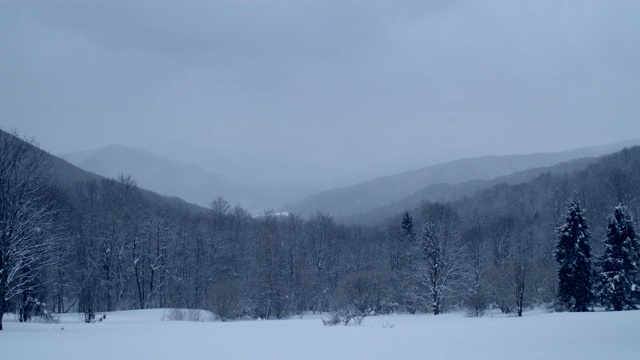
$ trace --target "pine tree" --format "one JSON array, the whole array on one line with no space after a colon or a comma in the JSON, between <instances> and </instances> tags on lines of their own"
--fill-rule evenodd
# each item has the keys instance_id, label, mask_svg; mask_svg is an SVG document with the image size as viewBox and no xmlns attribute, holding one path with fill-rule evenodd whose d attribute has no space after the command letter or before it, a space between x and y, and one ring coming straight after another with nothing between
<instances>
[{"instance_id":1,"label":"pine tree","mask_svg":"<svg viewBox=\"0 0 640 360\"><path fill-rule=\"evenodd\" d=\"M609 220L607 235L604 240L605 251L601 261L600 285L599 294L602 304L608 310L636 309L634 295L639 291L635 283L638 272L638 243L633 223L626 207L621 204L615 208L613 215Z\"/></svg>"},{"instance_id":2,"label":"pine tree","mask_svg":"<svg viewBox=\"0 0 640 360\"><path fill-rule=\"evenodd\" d=\"M412 242L416 240L415 239L416 234L414 229L413 222L412 218L408 212L405 212L401 223L401 235Z\"/></svg>"},{"instance_id":3,"label":"pine tree","mask_svg":"<svg viewBox=\"0 0 640 360\"><path fill-rule=\"evenodd\" d=\"M412 313L416 311L418 301L413 290L414 284L410 280L408 275L412 269L412 261L414 260L415 240L415 232L412 217L406 211L402 218L399 228L392 226L388 250L390 267L393 273L394 278L394 282L398 287L397 302L407 311Z\"/></svg>"},{"instance_id":4,"label":"pine tree","mask_svg":"<svg viewBox=\"0 0 640 360\"><path fill-rule=\"evenodd\" d=\"M590 235L585 217L578 201L573 200L568 207L565 217L565 223L556 230L559 239L556 245L555 258L559 265L558 274L558 299L560 304L571 311L576 311L580 312L587 311L592 297L592 290L593 280L591 266L591 248L588 241Z\"/></svg>"},{"instance_id":5,"label":"pine tree","mask_svg":"<svg viewBox=\"0 0 640 360\"><path fill-rule=\"evenodd\" d=\"M411 253L412 247L415 241L415 232L413 228L413 221L408 212L405 212L401 222L401 227L394 235L390 237L389 256L391 269L396 272L401 273L405 270L411 257Z\"/></svg>"}]
</instances>

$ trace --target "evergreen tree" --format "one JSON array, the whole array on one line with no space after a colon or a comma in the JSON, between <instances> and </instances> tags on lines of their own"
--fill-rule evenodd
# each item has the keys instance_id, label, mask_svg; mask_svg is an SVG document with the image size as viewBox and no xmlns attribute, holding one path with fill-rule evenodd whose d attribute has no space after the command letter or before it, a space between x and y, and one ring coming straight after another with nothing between
<instances>
[{"instance_id":1,"label":"evergreen tree","mask_svg":"<svg viewBox=\"0 0 640 360\"><path fill-rule=\"evenodd\" d=\"M560 304L571 311L587 311L592 295L592 286L593 282L590 257L591 248L589 244L589 232L585 217L578 201L574 200L569 204L565 217L565 223L556 230L559 239L556 245L555 258L559 265L558 274L558 299Z\"/></svg>"},{"instance_id":2,"label":"evergreen tree","mask_svg":"<svg viewBox=\"0 0 640 360\"><path fill-rule=\"evenodd\" d=\"M394 283L398 286L398 291L396 300L408 312L414 313L417 308L418 300L413 288L414 284L407 275L412 271L412 262L415 256L414 252L416 244L415 239L415 232L412 217L405 211L401 221L399 230L396 226L391 227L391 232L389 248L389 253L390 267L393 273Z\"/></svg>"},{"instance_id":3,"label":"evergreen tree","mask_svg":"<svg viewBox=\"0 0 640 360\"><path fill-rule=\"evenodd\" d=\"M635 283L638 270L638 252L639 248L633 223L626 207L621 204L615 208L613 215L609 220L607 235L604 240L605 251L601 263L601 280L599 294L602 304L609 310L636 309L634 298L634 293L639 292Z\"/></svg>"},{"instance_id":4,"label":"evergreen tree","mask_svg":"<svg viewBox=\"0 0 640 360\"><path fill-rule=\"evenodd\" d=\"M409 213L405 211L401 224L401 233L404 237L405 238L413 242L415 239L416 234L414 229L413 222L412 218Z\"/></svg>"}]
</instances>

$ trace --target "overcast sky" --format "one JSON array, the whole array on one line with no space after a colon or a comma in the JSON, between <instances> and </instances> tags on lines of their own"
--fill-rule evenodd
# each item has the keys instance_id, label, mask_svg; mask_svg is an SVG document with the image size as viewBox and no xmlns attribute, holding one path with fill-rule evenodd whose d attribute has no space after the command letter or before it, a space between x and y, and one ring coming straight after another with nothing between
<instances>
[{"instance_id":1,"label":"overcast sky","mask_svg":"<svg viewBox=\"0 0 640 360\"><path fill-rule=\"evenodd\" d=\"M0 0L0 125L34 137L44 149L60 154L117 143L156 151L167 143L208 146L223 154L250 154L258 160L272 159L329 173L338 182L426 165L435 161L476 155L545 152L640 138L640 1L491 1L487 2L260 1L6 1Z\"/></svg>"}]
</instances>

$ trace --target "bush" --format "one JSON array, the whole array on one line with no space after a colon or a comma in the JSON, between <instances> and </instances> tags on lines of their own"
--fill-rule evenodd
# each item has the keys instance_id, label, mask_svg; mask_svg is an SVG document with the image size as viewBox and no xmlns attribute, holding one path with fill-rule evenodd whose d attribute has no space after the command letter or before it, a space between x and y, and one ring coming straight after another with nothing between
<instances>
[{"instance_id":1,"label":"bush","mask_svg":"<svg viewBox=\"0 0 640 360\"><path fill-rule=\"evenodd\" d=\"M196 309L171 309L164 311L161 320L164 321L183 321L202 322L203 318L200 310Z\"/></svg>"},{"instance_id":2,"label":"bush","mask_svg":"<svg viewBox=\"0 0 640 360\"><path fill-rule=\"evenodd\" d=\"M163 311L163 314L161 318L162 321L185 321L186 319L186 311L182 309L171 309Z\"/></svg>"},{"instance_id":3,"label":"bush","mask_svg":"<svg viewBox=\"0 0 640 360\"><path fill-rule=\"evenodd\" d=\"M465 306L467 310L467 315L470 317L482 317L485 313L489 306L488 298L484 293L478 290L469 295L465 302Z\"/></svg>"},{"instance_id":4,"label":"bush","mask_svg":"<svg viewBox=\"0 0 640 360\"><path fill-rule=\"evenodd\" d=\"M51 314L46 310L44 310L41 315L36 316L35 320L34 321L36 322L50 324L58 324L60 320L59 316L56 316Z\"/></svg>"},{"instance_id":5,"label":"bush","mask_svg":"<svg viewBox=\"0 0 640 360\"><path fill-rule=\"evenodd\" d=\"M335 313L326 319L322 319L322 322L324 326L332 326L339 325L341 322L342 324L342 319L339 315L338 313Z\"/></svg>"},{"instance_id":6,"label":"bush","mask_svg":"<svg viewBox=\"0 0 640 360\"><path fill-rule=\"evenodd\" d=\"M340 282L333 298L333 303L336 308L346 313L350 313L356 316L362 316L370 314L385 314L396 310L397 304L394 299L392 278L387 274L381 272L367 271L363 271L348 275Z\"/></svg>"},{"instance_id":7,"label":"bush","mask_svg":"<svg viewBox=\"0 0 640 360\"><path fill-rule=\"evenodd\" d=\"M350 311L340 311L335 313L328 318L322 320L324 326L333 326L341 324L348 326L348 325L361 326L366 316L361 314L356 314Z\"/></svg>"},{"instance_id":8,"label":"bush","mask_svg":"<svg viewBox=\"0 0 640 360\"><path fill-rule=\"evenodd\" d=\"M366 316L367 315L357 315L349 313L347 313L343 318L343 324L346 326L350 325L361 326Z\"/></svg>"},{"instance_id":9,"label":"bush","mask_svg":"<svg viewBox=\"0 0 640 360\"><path fill-rule=\"evenodd\" d=\"M228 281L215 285L212 290L212 294L209 299L209 309L213 314L216 320L224 321L239 318L243 316L244 307L242 303L242 294L236 281Z\"/></svg>"}]
</instances>

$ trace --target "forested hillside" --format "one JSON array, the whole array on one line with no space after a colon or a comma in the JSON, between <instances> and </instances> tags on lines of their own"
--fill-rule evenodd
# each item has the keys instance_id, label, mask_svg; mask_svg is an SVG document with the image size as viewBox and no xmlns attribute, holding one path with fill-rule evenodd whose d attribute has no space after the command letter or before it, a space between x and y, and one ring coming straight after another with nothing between
<instances>
[{"instance_id":1,"label":"forested hillside","mask_svg":"<svg viewBox=\"0 0 640 360\"><path fill-rule=\"evenodd\" d=\"M444 183L429 185L410 195L392 202L382 207L371 210L361 214L341 218L348 223L375 225L381 223L387 218L395 215L407 209L411 209L426 201L446 203L458 201L499 184L509 184L513 185L527 182L544 173L557 174L567 174L581 170L598 160L594 157L586 157L564 162L551 166L533 168L494 178L489 180L481 179L470 180L454 184Z\"/></svg>"},{"instance_id":2,"label":"forested hillside","mask_svg":"<svg viewBox=\"0 0 640 360\"><path fill-rule=\"evenodd\" d=\"M480 179L490 181L498 177L508 176L516 172L526 175L528 169L550 167L560 163L587 157L595 157L619 151L625 147L640 144L639 140L620 143L577 149L570 151L554 153L544 153L523 155L491 156L463 159L430 166L389 176L380 177L364 182L330 190L311 196L296 203L283 206L283 210L307 215L317 211L329 213L339 219L355 219L364 214L398 203L409 204L406 199L410 197L420 197L423 190L429 192L428 186L454 185L471 181L477 185L481 185ZM427 195L424 200L440 200L437 195Z\"/></svg>"},{"instance_id":3,"label":"forested hillside","mask_svg":"<svg viewBox=\"0 0 640 360\"><path fill-rule=\"evenodd\" d=\"M107 178L113 178L121 174L131 175L141 187L165 195L178 196L186 201L202 206L207 206L214 197L221 196L234 204L238 202L251 209L262 209L265 205L256 190L246 185L194 165L189 165L170 160L150 152L142 150L119 145L113 145L102 148L64 155L63 158L78 167Z\"/></svg>"},{"instance_id":4,"label":"forested hillside","mask_svg":"<svg viewBox=\"0 0 640 360\"><path fill-rule=\"evenodd\" d=\"M80 311L89 322L98 311L162 307L198 308L211 310L220 320L248 317L270 319L311 311L346 311L357 315L398 311L439 313L464 306L472 315L481 315L489 307L520 313L530 305L556 305L557 273L554 251L558 238L555 230L563 223L566 209L572 199L581 202L591 231L595 270L607 229L607 218L621 202L635 220L639 212L640 146L603 157L578 172L541 174L530 181L515 185L499 184L472 196L449 203L424 203L376 226L342 225L329 214L318 213L307 218L266 213L253 216L238 206L232 207L223 198L213 200L208 210L139 190L134 179L124 176L116 180L80 176L73 183L56 181L47 174L78 172L67 163L63 172L57 160L8 133L0 132L0 203L1 309L17 313L23 321L50 312Z\"/></svg>"}]
</instances>

